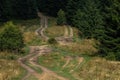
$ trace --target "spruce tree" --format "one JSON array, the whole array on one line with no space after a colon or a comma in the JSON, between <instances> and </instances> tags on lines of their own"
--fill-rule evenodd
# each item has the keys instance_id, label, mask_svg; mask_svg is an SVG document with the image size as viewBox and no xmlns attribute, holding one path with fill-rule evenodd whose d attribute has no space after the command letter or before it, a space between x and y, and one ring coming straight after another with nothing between
<instances>
[{"instance_id":1,"label":"spruce tree","mask_svg":"<svg viewBox=\"0 0 120 80\"><path fill-rule=\"evenodd\" d=\"M58 25L62 25L66 24L66 18L65 13L61 8L58 13L57 23Z\"/></svg>"},{"instance_id":2,"label":"spruce tree","mask_svg":"<svg viewBox=\"0 0 120 80\"><path fill-rule=\"evenodd\" d=\"M104 11L105 17L105 22L104 20L105 24L105 29L104 27L105 31L103 35L103 38L100 39L101 44L100 47L100 52L103 56L107 56L108 57L112 55L114 55L116 59L116 60L120 60L120 6L119 8L120 4L120 1L118 0L111 0L113 1L108 0L109 4L105 6L103 10L107 11L105 13Z\"/></svg>"},{"instance_id":3,"label":"spruce tree","mask_svg":"<svg viewBox=\"0 0 120 80\"><path fill-rule=\"evenodd\" d=\"M97 38L99 34L100 37L100 33L104 31L102 31L103 27L103 20L102 16L100 12L100 9L98 7L99 2L98 4L93 0L86 0L85 4L83 8L77 10L76 13L73 18L73 25L77 27L81 31L83 36L85 37L83 38Z\"/></svg>"},{"instance_id":4,"label":"spruce tree","mask_svg":"<svg viewBox=\"0 0 120 80\"><path fill-rule=\"evenodd\" d=\"M73 23L73 19L72 21L73 17L78 9L78 0L68 0L67 6L66 7L66 11L67 21L71 26Z\"/></svg>"}]
</instances>

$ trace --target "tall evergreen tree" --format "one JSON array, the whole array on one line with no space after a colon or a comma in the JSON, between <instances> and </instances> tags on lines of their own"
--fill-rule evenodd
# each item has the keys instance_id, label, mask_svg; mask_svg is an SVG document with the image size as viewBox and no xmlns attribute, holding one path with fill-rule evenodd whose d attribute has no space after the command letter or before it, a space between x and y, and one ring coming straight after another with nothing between
<instances>
[{"instance_id":1,"label":"tall evergreen tree","mask_svg":"<svg viewBox=\"0 0 120 80\"><path fill-rule=\"evenodd\" d=\"M66 24L66 18L65 13L61 8L58 13L57 23L58 25L62 25Z\"/></svg>"},{"instance_id":2,"label":"tall evergreen tree","mask_svg":"<svg viewBox=\"0 0 120 80\"><path fill-rule=\"evenodd\" d=\"M102 16L100 12L100 9L98 7L99 3L98 1L98 5L95 1L96 0L86 0L85 3L84 7L82 8L77 10L76 13L73 18L73 25L79 28L79 29L83 34L84 37L89 38L97 38L100 33L104 31L102 31L103 27L103 20Z\"/></svg>"},{"instance_id":3,"label":"tall evergreen tree","mask_svg":"<svg viewBox=\"0 0 120 80\"><path fill-rule=\"evenodd\" d=\"M73 19L72 21L73 17L78 9L78 0L68 0L68 2L66 8L67 21L68 23L72 25L73 23Z\"/></svg>"},{"instance_id":4,"label":"tall evergreen tree","mask_svg":"<svg viewBox=\"0 0 120 80\"><path fill-rule=\"evenodd\" d=\"M104 7L105 13L104 11L105 17L105 33L102 35L104 35L103 38L100 39L101 44L100 47L101 54L105 56L115 55L116 59L119 60L120 60L120 1L118 0L109 0L109 4Z\"/></svg>"}]
</instances>

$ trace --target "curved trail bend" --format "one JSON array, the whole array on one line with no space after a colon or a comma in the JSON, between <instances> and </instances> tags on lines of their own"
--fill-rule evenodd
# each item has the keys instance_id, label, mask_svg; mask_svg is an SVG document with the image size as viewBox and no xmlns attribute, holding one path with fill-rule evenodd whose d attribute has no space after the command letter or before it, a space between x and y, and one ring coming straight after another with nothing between
<instances>
[{"instance_id":1,"label":"curved trail bend","mask_svg":"<svg viewBox=\"0 0 120 80\"><path fill-rule=\"evenodd\" d=\"M51 80L53 80L54 77L55 79L62 80L69 80L65 78L56 74L56 73L42 66L37 63L37 59L40 55L47 54L51 52L51 49L46 45L42 45L44 46L31 46L30 49L31 47L30 54L22 58L19 58L18 61L21 65L21 66L27 70L28 72L28 74L21 80L25 80L31 76L29 75L33 75L39 80L48 80L49 78L53 78ZM43 72L41 73L43 74L40 74L33 69L27 65L26 66L25 62L29 62L32 66L40 68Z\"/></svg>"},{"instance_id":2,"label":"curved trail bend","mask_svg":"<svg viewBox=\"0 0 120 80\"><path fill-rule=\"evenodd\" d=\"M45 49L45 47L39 51L39 53L34 56L30 58L29 59L29 63L39 68L43 71L43 74L41 75L45 76L43 75L47 75L57 78L55 79L64 80L69 80L65 78L57 75L56 73L42 66L37 63L37 58L41 55L46 54L51 52L51 49L46 47ZM43 80L43 77L42 78L41 76L40 80ZM41 47L40 46L40 48L41 48Z\"/></svg>"},{"instance_id":3,"label":"curved trail bend","mask_svg":"<svg viewBox=\"0 0 120 80\"><path fill-rule=\"evenodd\" d=\"M44 41L46 41L50 38L45 35L44 34L45 29L48 27L48 17L39 12L38 11L38 16L40 19L40 26L41 24L40 28L39 28L35 31L36 35L40 36L43 40Z\"/></svg>"},{"instance_id":4,"label":"curved trail bend","mask_svg":"<svg viewBox=\"0 0 120 80\"><path fill-rule=\"evenodd\" d=\"M73 38L74 34L73 36L73 31L72 27L71 27L67 25L63 27L65 28L64 35L60 37L56 37L55 39L57 40L59 44L64 45L68 45L73 42Z\"/></svg>"},{"instance_id":5,"label":"curved trail bend","mask_svg":"<svg viewBox=\"0 0 120 80\"><path fill-rule=\"evenodd\" d=\"M26 62L28 58L32 57L34 54L31 53L26 56L18 59L18 63L25 69L26 69L28 73L27 72L27 76L26 74L22 79L22 80L26 80L31 74L35 76L37 78L39 78L40 74L39 74L34 70L24 63Z\"/></svg>"},{"instance_id":6,"label":"curved trail bend","mask_svg":"<svg viewBox=\"0 0 120 80\"><path fill-rule=\"evenodd\" d=\"M41 21L40 20L41 27L34 32L44 40L42 41L48 41L49 37L44 34L45 29L48 27L48 17L39 12L38 13L38 17L39 17ZM64 26L64 29L65 27L64 35L60 37L58 37L54 38L59 42L57 43L63 44L67 43L71 43L73 40L72 41L73 35L73 31L72 27L71 27L68 25Z\"/></svg>"}]
</instances>

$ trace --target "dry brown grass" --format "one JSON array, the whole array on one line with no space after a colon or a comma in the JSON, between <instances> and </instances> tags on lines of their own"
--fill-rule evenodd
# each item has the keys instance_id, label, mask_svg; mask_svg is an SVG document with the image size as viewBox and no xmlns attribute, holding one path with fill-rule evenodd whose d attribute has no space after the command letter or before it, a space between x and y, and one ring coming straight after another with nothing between
<instances>
[{"instance_id":1,"label":"dry brown grass","mask_svg":"<svg viewBox=\"0 0 120 80\"><path fill-rule=\"evenodd\" d=\"M85 39L83 40L79 41L81 42L74 42L69 45L61 46L59 44L59 47L63 48L73 53L77 52L75 53L86 54L91 55L97 52L98 50L95 48L96 42L94 39Z\"/></svg>"},{"instance_id":2,"label":"dry brown grass","mask_svg":"<svg viewBox=\"0 0 120 80\"><path fill-rule=\"evenodd\" d=\"M74 33L74 37L79 37L79 30L77 28L73 27L72 28Z\"/></svg>"},{"instance_id":3,"label":"dry brown grass","mask_svg":"<svg viewBox=\"0 0 120 80\"><path fill-rule=\"evenodd\" d=\"M19 76L21 72L20 65L17 65L19 64L15 61L11 60L0 59L0 80L11 80L11 78Z\"/></svg>"},{"instance_id":4,"label":"dry brown grass","mask_svg":"<svg viewBox=\"0 0 120 80\"><path fill-rule=\"evenodd\" d=\"M36 36L35 32L29 32L31 31L27 32L23 32L25 33L23 34L25 43L28 43L32 41Z\"/></svg>"},{"instance_id":5,"label":"dry brown grass","mask_svg":"<svg viewBox=\"0 0 120 80\"><path fill-rule=\"evenodd\" d=\"M20 78L21 74L24 74L23 70L24 71L20 66L16 60L11 60L11 56L13 56L12 53L2 52L0 52L0 80L12 80L14 78ZM15 55L14 56L15 58ZM16 57L17 57L17 56L16 55Z\"/></svg>"},{"instance_id":6,"label":"dry brown grass","mask_svg":"<svg viewBox=\"0 0 120 80\"><path fill-rule=\"evenodd\" d=\"M86 80L120 80L120 63L111 63L111 61L106 61L108 60L103 59L96 57L98 58L94 58L91 60L86 64L76 73L73 74L79 76L79 78Z\"/></svg>"},{"instance_id":7,"label":"dry brown grass","mask_svg":"<svg viewBox=\"0 0 120 80\"><path fill-rule=\"evenodd\" d=\"M51 26L53 27L48 27L45 32L46 35L50 37L57 37L65 35L64 34L64 26Z\"/></svg>"}]
</instances>

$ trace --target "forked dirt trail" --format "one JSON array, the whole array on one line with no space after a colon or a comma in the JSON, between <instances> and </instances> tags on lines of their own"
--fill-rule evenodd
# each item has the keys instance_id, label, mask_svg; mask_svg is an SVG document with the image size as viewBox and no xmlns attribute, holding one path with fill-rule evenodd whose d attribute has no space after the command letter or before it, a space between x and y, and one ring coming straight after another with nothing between
<instances>
[{"instance_id":1,"label":"forked dirt trail","mask_svg":"<svg viewBox=\"0 0 120 80\"><path fill-rule=\"evenodd\" d=\"M37 58L42 55L45 54L47 54L51 52L51 51L50 47L49 49L47 45L42 45L44 46L32 46L30 47L31 51L30 49L30 54L22 58L19 58L18 61L21 65L21 66L27 70L28 72L28 74L21 80L25 80L30 77L30 75L36 76L35 77L39 80L50 80L49 78L51 78L51 80L54 80L56 79L61 80L69 80L65 78L56 74L56 73L42 66L37 63ZM42 74L40 74L36 71L25 64L25 62L29 62L32 66L37 67L43 71Z\"/></svg>"},{"instance_id":2,"label":"forked dirt trail","mask_svg":"<svg viewBox=\"0 0 120 80\"><path fill-rule=\"evenodd\" d=\"M39 80L57 80L55 79L60 80L69 80L65 78L56 74L56 73L42 66L37 63L37 58L41 55L46 54L51 52L51 51L50 47L49 49L47 45L42 45L44 46L30 46L30 54L29 54L26 56L18 59L19 64L24 68L27 70L27 75L25 75L22 79L22 80L26 80L28 78L32 75L34 76ZM40 23L41 25L41 27L35 31L36 35L40 36L44 41L47 41L49 39L45 34L44 36L44 31L48 26L48 18L42 14L40 13L38 13L38 15L41 19ZM43 72L42 74L39 73L26 64L26 62L30 62L28 63L30 64L34 67L36 67L40 68Z\"/></svg>"},{"instance_id":3,"label":"forked dirt trail","mask_svg":"<svg viewBox=\"0 0 120 80\"><path fill-rule=\"evenodd\" d=\"M45 54L45 55L49 54L52 50L48 45L44 45L40 46L29 46L30 50L30 53L24 57L18 59L19 64L25 69L27 70L27 75L24 76L22 80L26 80L28 78L32 75L38 79L39 80L70 80L66 78L65 78L61 76L60 76L54 72L44 67L37 63L37 61L38 57ZM44 41L46 41L50 38L48 37L44 34L45 29L48 27L48 17L43 15L42 13L38 13L38 17L39 16L41 21L40 22L40 26L41 24L40 28L35 31L36 35L40 36ZM63 44L67 43L68 42L72 41L73 35L73 29L69 26L63 26L65 27L65 31L63 36L61 37L54 38L57 40L57 41L62 43ZM34 67L36 67L42 70L42 73L41 74L39 73L28 65L27 66L26 62L33 66ZM67 66L68 64L72 59L70 57L66 62L64 66L63 64L63 68ZM81 60L78 65L83 61Z\"/></svg>"},{"instance_id":4,"label":"forked dirt trail","mask_svg":"<svg viewBox=\"0 0 120 80\"><path fill-rule=\"evenodd\" d=\"M39 12L38 13L38 17L39 17L41 21L40 20L41 27L34 32L44 40L42 41L48 41L49 37L44 34L45 29L48 27L48 17ZM73 34L73 30L69 25L65 25L64 28L65 28L64 35L60 37L56 37L55 39L59 42L57 43L63 44L67 43L72 42Z\"/></svg>"},{"instance_id":5,"label":"forked dirt trail","mask_svg":"<svg viewBox=\"0 0 120 80\"><path fill-rule=\"evenodd\" d=\"M25 62L26 62L28 58L32 57L34 54L31 53L26 56L18 59L18 63L24 68L26 69L28 73L26 74L28 75L24 76L25 77L21 80L26 80L31 74L35 76L37 78L39 78L40 74L39 74L34 70L25 64Z\"/></svg>"},{"instance_id":6,"label":"forked dirt trail","mask_svg":"<svg viewBox=\"0 0 120 80\"><path fill-rule=\"evenodd\" d=\"M68 79L66 79L66 78L59 76L54 72L40 65L37 63L37 59L40 55L46 54L46 55L51 52L51 49L47 47L43 46L38 47L41 49L39 50L38 54L35 55L35 56L33 56L33 57L29 58L29 63L41 69L43 72L42 76L46 76L46 77L44 77L45 78L48 76L50 77L50 76L60 80L68 80ZM39 78L39 80L46 80L46 79L43 79L43 77ZM48 79L47 80L48 80Z\"/></svg>"}]
</instances>

